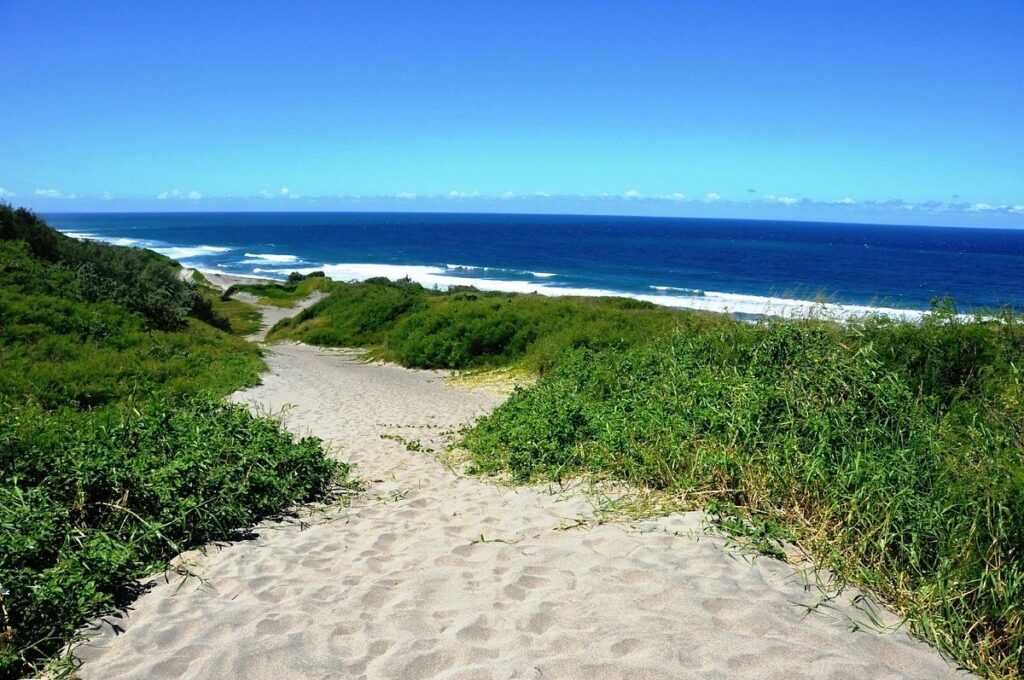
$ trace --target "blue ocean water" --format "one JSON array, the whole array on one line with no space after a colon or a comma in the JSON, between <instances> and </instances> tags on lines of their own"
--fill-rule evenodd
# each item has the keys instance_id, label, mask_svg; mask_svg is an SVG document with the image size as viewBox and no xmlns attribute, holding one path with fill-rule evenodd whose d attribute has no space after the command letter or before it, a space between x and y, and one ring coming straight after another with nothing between
<instances>
[{"instance_id":1,"label":"blue ocean water","mask_svg":"<svg viewBox=\"0 0 1024 680\"><path fill-rule=\"evenodd\" d=\"M950 295L964 311L1004 306L1024 307L1024 230L706 219L599 216L396 213L301 213L239 213L49 214L44 216L53 227L79 236L153 248L200 270L282 278L290 271L322 269L336 279L351 280L380 275L396 278L407 275L427 285L471 284L483 288L551 294L623 294L668 305L744 313L801 314L816 300L843 314L856 314L866 307L899 310L927 310L933 298Z\"/></svg>"}]
</instances>

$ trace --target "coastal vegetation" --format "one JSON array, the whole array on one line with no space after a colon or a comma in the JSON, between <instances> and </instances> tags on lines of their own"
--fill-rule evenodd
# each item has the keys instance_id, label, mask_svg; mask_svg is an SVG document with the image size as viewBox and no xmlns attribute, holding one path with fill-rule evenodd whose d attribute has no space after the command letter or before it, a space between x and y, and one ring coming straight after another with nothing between
<instances>
[{"instance_id":1,"label":"coastal vegetation","mask_svg":"<svg viewBox=\"0 0 1024 680\"><path fill-rule=\"evenodd\" d=\"M724 317L680 311L626 298L561 298L479 291L472 288L454 288L442 293L407 280L372 279L361 283L335 283L334 293L295 316L277 323L267 340L296 340L317 345L367 347L376 357L412 367L466 369L517 365L543 374L567 351L580 348L621 350L641 344L680 325L701 328L727 322Z\"/></svg>"},{"instance_id":2,"label":"coastal vegetation","mask_svg":"<svg viewBox=\"0 0 1024 680\"><path fill-rule=\"evenodd\" d=\"M873 317L840 325L824 319L741 322L717 316L668 310L627 300L548 298L457 289L442 294L404 280L338 284L331 296L272 329L271 337L327 345L368 347L374 356L422 368L521 367L542 376L468 431L463 442L478 473L505 473L524 483L588 474L671 492L707 509L725 530L753 535L764 551L780 555L779 540L795 541L842 582L855 584L904 613L914 631L976 672L993 677L1020 677L1024 658L1024 322L1012 312L969 320L958 315L951 301L939 301L921 324Z\"/></svg>"},{"instance_id":3,"label":"coastal vegetation","mask_svg":"<svg viewBox=\"0 0 1024 680\"><path fill-rule=\"evenodd\" d=\"M198 270L191 270L190 278L198 291L209 303L214 314L226 322L226 328L231 334L245 337L258 332L262 326L262 315L259 309L254 305L244 301L230 298L222 293L221 289L215 286Z\"/></svg>"},{"instance_id":4,"label":"coastal vegetation","mask_svg":"<svg viewBox=\"0 0 1024 680\"><path fill-rule=\"evenodd\" d=\"M130 600L143 586L136 580L161 569L174 554L210 541L229 539L240 530L295 503L324 496L335 483L346 483L347 468L326 458L321 443L313 437L295 441L276 421L252 416L244 407L221 402L220 396L255 382L264 366L257 347L223 331L232 327L202 288L182 280L179 265L153 252L74 240L51 229L31 213L0 204L0 677L22 677L59 652L82 624Z\"/></svg>"}]
</instances>

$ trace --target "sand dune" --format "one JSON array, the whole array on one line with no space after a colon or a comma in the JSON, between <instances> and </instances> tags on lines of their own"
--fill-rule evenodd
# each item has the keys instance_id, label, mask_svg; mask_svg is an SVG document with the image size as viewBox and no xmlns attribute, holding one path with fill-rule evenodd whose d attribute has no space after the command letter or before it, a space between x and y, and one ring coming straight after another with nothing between
<instances>
[{"instance_id":1,"label":"sand dune","mask_svg":"<svg viewBox=\"0 0 1024 680\"><path fill-rule=\"evenodd\" d=\"M819 595L792 566L769 558L747 559L725 550L722 540L700 536L700 513L677 514L654 521L559 530L592 511L582 495L546 493L542 488L510 489L451 473L428 452L409 452L401 442L379 436L391 433L439 450L451 430L494 407L501 398L484 391L459 391L446 386L440 373L360 362L356 353L282 344L274 347L264 384L234 397L279 412L295 433L314 433L331 442L333 454L356 463L368 489L350 506L309 518L311 525L275 524L258 528L259 538L211 551L192 567L206 582L170 574L133 605L124 619L108 619L94 639L76 648L84 678L587 678L773 677L932 678L958 675L937 651L898 632L851 631L850 617L865 619L863 613L837 602L808 614Z\"/></svg>"}]
</instances>

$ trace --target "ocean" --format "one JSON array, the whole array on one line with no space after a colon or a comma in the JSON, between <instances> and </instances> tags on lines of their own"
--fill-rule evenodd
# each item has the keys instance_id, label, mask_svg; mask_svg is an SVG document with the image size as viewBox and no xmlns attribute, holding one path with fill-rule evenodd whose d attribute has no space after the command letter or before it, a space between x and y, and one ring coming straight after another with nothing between
<instances>
[{"instance_id":1,"label":"ocean","mask_svg":"<svg viewBox=\"0 0 1024 680\"><path fill-rule=\"evenodd\" d=\"M965 313L1008 306L1024 309L1024 230L709 219L599 216L409 213L67 213L42 215L52 226L74 236L154 249L200 271L284 279L289 272L321 270L338 280L407 276L428 286L472 285L482 289L555 295L623 295L670 306L751 315L801 316L816 313L842 318L874 311L912 319L920 316L936 297L951 296Z\"/></svg>"}]
</instances>

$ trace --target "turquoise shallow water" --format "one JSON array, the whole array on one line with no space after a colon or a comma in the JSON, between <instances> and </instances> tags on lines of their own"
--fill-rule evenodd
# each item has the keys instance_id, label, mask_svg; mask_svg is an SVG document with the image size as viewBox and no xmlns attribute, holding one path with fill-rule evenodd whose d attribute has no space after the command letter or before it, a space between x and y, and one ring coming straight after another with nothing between
<instances>
[{"instance_id":1,"label":"turquoise shallow water","mask_svg":"<svg viewBox=\"0 0 1024 680\"><path fill-rule=\"evenodd\" d=\"M1024 308L1024 230L599 216L372 213L212 213L80 214L45 214L54 227L80 236L153 248L200 269L236 274L282 277L292 270L323 269L336 278L348 280L378 275L415 278L428 285L472 284L484 288L525 292L589 294L612 292L671 305L747 313L782 313L806 307L801 301L820 299L855 311L865 306L925 311L936 296L952 295L963 310L1010 305Z\"/></svg>"}]
</instances>

